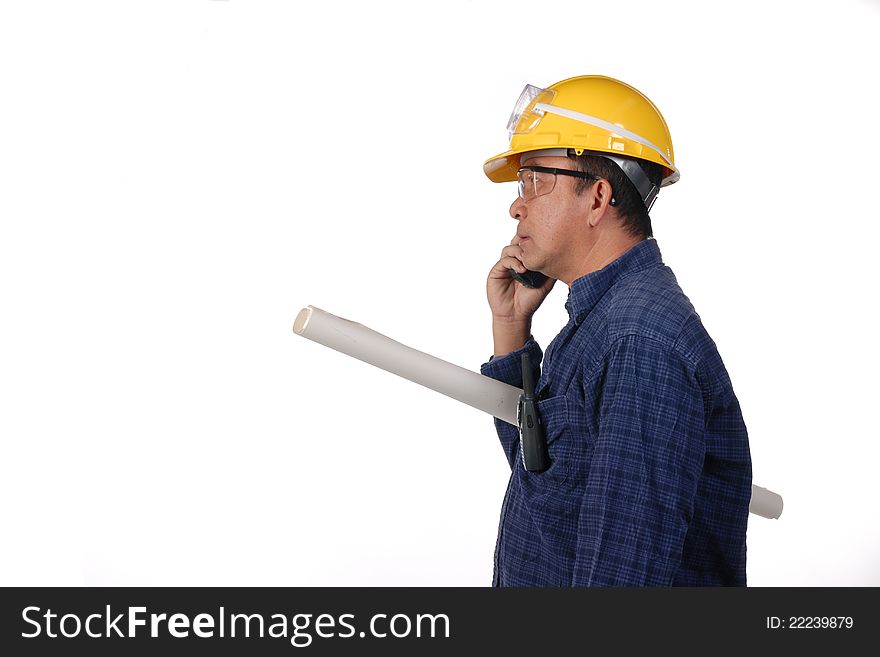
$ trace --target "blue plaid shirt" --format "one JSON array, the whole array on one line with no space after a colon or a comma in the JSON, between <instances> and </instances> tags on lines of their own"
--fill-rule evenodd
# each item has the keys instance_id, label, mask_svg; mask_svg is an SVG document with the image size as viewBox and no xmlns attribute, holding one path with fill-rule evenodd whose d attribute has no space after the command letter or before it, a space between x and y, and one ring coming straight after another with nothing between
<instances>
[{"instance_id":1,"label":"blue plaid shirt","mask_svg":"<svg viewBox=\"0 0 880 657\"><path fill-rule=\"evenodd\" d=\"M493 586L744 586L746 582L746 533L752 476L747 432L731 382L715 345L669 267L664 266L656 239L642 241L607 266L573 281L566 306L570 320L548 347L536 391L551 461L550 469L539 473L527 472L520 461L518 428L496 418L496 429L512 472L503 504L495 554ZM528 350L533 364L541 363L542 350L531 336L523 347L507 355L490 358L480 369L487 376L521 387L521 354Z\"/></svg>"}]
</instances>

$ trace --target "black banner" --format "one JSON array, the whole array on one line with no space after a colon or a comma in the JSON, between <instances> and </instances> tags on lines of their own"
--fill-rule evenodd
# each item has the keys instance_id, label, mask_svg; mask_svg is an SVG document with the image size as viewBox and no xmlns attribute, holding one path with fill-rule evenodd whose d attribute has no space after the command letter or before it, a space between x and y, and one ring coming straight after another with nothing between
<instances>
[{"instance_id":1,"label":"black banner","mask_svg":"<svg viewBox=\"0 0 880 657\"><path fill-rule=\"evenodd\" d=\"M163 654L332 655L379 653L386 655L438 655L469 648L509 651L513 654L540 653L549 649L610 649L628 654L635 650L671 650L675 654L699 654L716 650L792 649L849 650L880 639L876 618L880 596L875 588L627 589L353 588L10 588L2 590L0 651L6 655L46 655L78 653L93 655Z\"/></svg>"}]
</instances>

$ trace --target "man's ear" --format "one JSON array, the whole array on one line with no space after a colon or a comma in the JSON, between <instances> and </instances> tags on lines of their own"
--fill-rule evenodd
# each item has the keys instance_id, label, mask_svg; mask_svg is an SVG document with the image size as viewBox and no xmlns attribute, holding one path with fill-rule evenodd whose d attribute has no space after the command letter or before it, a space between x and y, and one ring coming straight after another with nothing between
<instances>
[{"instance_id":1,"label":"man's ear","mask_svg":"<svg viewBox=\"0 0 880 657\"><path fill-rule=\"evenodd\" d=\"M610 183L605 179L599 179L593 184L585 195L588 200L588 205L587 209L590 225L595 227L608 213L609 209L613 207L611 203L613 196L613 190Z\"/></svg>"}]
</instances>

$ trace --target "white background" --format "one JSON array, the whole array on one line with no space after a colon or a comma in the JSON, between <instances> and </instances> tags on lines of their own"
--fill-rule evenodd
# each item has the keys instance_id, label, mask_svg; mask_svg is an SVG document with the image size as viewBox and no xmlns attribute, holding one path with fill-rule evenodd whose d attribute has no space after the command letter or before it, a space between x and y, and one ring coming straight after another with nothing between
<instances>
[{"instance_id":1,"label":"white background","mask_svg":"<svg viewBox=\"0 0 880 657\"><path fill-rule=\"evenodd\" d=\"M751 585L880 585L877 394L878 87L880 8L876 2L465 2L95 1L4 2L0 10L0 469L0 584L13 585L489 585L499 512L509 471L489 416L292 334L296 312L310 304L361 323L411 346L477 371L493 350L484 278L516 228L506 211L515 190L486 181L481 162L506 148L505 124L524 83L544 86L577 74L607 74L636 86L659 106L671 128L682 180L661 194L652 216L658 244L723 355L749 427L755 483L783 494L787 506L778 522L750 516L747 575ZM534 334L545 347L564 324L567 286L559 282L535 318Z\"/></svg>"}]
</instances>

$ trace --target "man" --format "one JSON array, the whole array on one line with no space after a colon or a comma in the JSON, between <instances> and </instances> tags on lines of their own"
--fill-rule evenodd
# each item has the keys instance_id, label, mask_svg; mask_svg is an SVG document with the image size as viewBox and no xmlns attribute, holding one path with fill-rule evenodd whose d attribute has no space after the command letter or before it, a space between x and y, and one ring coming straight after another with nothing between
<instances>
[{"instance_id":1,"label":"man","mask_svg":"<svg viewBox=\"0 0 880 657\"><path fill-rule=\"evenodd\" d=\"M496 419L496 429L512 470L502 509L495 556L494 586L745 586L745 537L751 492L751 464L747 431L727 373L715 345L669 267L664 266L648 213L659 189L678 180L668 128L657 108L642 93L619 81L597 75L568 79L545 89L526 87L511 118L511 149L485 162L485 172L493 182L519 181L519 194L509 208L518 231L488 275L487 294L493 317L494 355L480 368L484 375L522 387L521 355L527 351L533 364L544 363L535 391L551 465L542 472L526 470L521 459L518 428ZM568 323L550 344L545 356L531 334L531 318L558 279L568 285ZM527 287L512 276L529 270L548 276L538 287Z\"/></svg>"}]
</instances>

